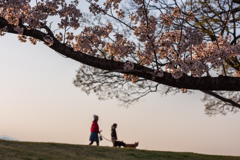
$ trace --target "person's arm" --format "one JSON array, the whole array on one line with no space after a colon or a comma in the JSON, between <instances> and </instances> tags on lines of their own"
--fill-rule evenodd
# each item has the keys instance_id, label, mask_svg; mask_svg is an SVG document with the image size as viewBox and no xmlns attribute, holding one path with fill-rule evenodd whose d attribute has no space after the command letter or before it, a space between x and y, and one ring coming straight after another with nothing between
<instances>
[{"instance_id":1,"label":"person's arm","mask_svg":"<svg viewBox=\"0 0 240 160\"><path fill-rule=\"evenodd\" d=\"M97 133L100 133L98 123L96 123L96 129Z\"/></svg>"}]
</instances>

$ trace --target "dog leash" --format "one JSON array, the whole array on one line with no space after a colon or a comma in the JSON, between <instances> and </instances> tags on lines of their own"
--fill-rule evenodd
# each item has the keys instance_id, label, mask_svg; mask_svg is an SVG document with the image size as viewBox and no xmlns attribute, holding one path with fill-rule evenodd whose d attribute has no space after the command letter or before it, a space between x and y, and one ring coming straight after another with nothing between
<instances>
[{"instance_id":1,"label":"dog leash","mask_svg":"<svg viewBox=\"0 0 240 160\"><path fill-rule=\"evenodd\" d=\"M106 140L110 142L113 142L103 136L99 133L100 135L101 136Z\"/></svg>"}]
</instances>

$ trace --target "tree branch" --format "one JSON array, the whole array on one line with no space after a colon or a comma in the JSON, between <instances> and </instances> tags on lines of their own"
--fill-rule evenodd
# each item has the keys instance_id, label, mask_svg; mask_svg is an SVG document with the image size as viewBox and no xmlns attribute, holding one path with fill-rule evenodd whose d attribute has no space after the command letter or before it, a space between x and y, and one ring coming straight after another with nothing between
<instances>
[{"instance_id":1,"label":"tree branch","mask_svg":"<svg viewBox=\"0 0 240 160\"><path fill-rule=\"evenodd\" d=\"M221 90L236 91L240 91L240 84L239 86L240 78L238 77L229 77L225 76L213 77L192 77L185 74L180 78L178 79L173 78L171 73L164 72L163 77L154 77L155 70L134 63L134 70L130 71L125 71L123 70L125 62L114 61L95 57L83 53L78 51L74 51L73 48L61 43L55 38L53 36L54 44L49 47L55 51L67 57L84 64L101 69L106 70L114 70L120 72L118 73L123 73L127 72L138 77L141 77L147 80L150 80L162 84L174 87L180 88L184 88L196 90ZM24 29L23 35L30 36L44 42L44 38L47 34L37 30L31 29L28 30L25 26ZM13 30L15 26L11 24L8 24L4 18L0 18L0 28L7 26L9 31L7 32L17 34L17 32ZM143 71L138 73L138 70Z\"/></svg>"},{"instance_id":2,"label":"tree branch","mask_svg":"<svg viewBox=\"0 0 240 160\"><path fill-rule=\"evenodd\" d=\"M211 91L205 90L201 90L201 91L214 97L220 100L231 104L231 105L240 109L240 104L237 103L230 99L225 98Z\"/></svg>"},{"instance_id":3,"label":"tree branch","mask_svg":"<svg viewBox=\"0 0 240 160\"><path fill-rule=\"evenodd\" d=\"M234 3L240 4L240 0L233 0Z\"/></svg>"}]
</instances>

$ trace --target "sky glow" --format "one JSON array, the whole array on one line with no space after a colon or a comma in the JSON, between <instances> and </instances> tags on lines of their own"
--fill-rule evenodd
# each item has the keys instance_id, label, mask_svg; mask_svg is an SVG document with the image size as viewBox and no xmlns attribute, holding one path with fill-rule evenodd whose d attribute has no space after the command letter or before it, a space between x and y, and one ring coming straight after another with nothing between
<instances>
[{"instance_id":1,"label":"sky glow","mask_svg":"<svg viewBox=\"0 0 240 160\"><path fill-rule=\"evenodd\" d=\"M141 102L128 108L119 107L117 100L99 101L97 96L91 94L88 96L78 88L75 87L72 82L80 65L76 61L63 57L40 42L35 46L29 43L22 43L18 41L17 35L8 34L4 37L0 37L1 50L0 57L0 72L1 76L0 81L0 111L0 135L6 135L22 141L54 142L87 145L89 142L90 128L93 118L93 113L99 115L99 126L102 133L106 138L110 139L110 128L113 123L118 123L117 131L119 140L129 143L139 142L139 149L170 151L190 152L221 155L231 155L240 156L240 122L239 113L235 114L230 113L225 116L218 115L214 117L209 117L204 114L204 105L200 100L204 95L198 91L190 95L186 94L182 94L162 96L157 93L149 95L143 98ZM112 146L110 142L104 140L99 144L102 146ZM80 6L85 6L83 11L87 12L87 6L86 2L81 2Z\"/></svg>"},{"instance_id":2,"label":"sky glow","mask_svg":"<svg viewBox=\"0 0 240 160\"><path fill-rule=\"evenodd\" d=\"M99 101L93 93L88 96L77 88L72 84L76 71L79 66L78 62L63 57L39 43L35 46L29 43L21 43L17 40L16 35L9 34L0 38L1 49L0 60L0 71L1 75L0 92L1 101L0 110L0 135L7 135L23 141L53 142L77 144L89 144L90 129L93 113L100 116L99 125L103 131L102 133L105 137L110 138L110 128L113 123L118 123L117 131L119 139L129 143L140 142L138 149L158 150L167 151L178 151L224 155L236 155L240 156L240 138L239 113L222 116L209 117L204 114L204 105L200 100L204 95L198 92L191 95L185 94L169 95L161 97L160 94L151 94L144 98L142 102L128 108L119 107L116 100ZM110 142L104 140L99 144L103 146L111 146Z\"/></svg>"}]
</instances>

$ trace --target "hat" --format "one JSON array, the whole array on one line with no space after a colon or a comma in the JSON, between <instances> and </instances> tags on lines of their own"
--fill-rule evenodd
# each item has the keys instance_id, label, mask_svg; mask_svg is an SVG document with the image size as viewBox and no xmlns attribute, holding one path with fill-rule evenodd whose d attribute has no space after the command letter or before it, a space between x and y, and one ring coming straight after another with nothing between
<instances>
[{"instance_id":1,"label":"hat","mask_svg":"<svg viewBox=\"0 0 240 160\"><path fill-rule=\"evenodd\" d=\"M97 118L99 117L97 115L93 115L95 121Z\"/></svg>"}]
</instances>

